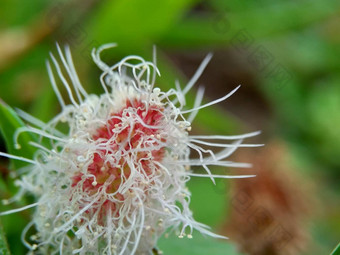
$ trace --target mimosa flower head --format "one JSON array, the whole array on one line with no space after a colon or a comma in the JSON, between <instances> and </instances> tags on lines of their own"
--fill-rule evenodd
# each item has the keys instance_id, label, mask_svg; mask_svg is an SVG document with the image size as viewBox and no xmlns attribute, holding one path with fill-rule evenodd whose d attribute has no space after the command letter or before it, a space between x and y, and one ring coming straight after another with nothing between
<instances>
[{"instance_id":1,"label":"mimosa flower head","mask_svg":"<svg viewBox=\"0 0 340 255\"><path fill-rule=\"evenodd\" d=\"M185 184L192 176L213 178L233 178L250 176L229 176L212 174L208 166L215 165L229 167L244 167L248 165L224 160L239 147L254 146L250 144L242 144L243 139L258 134L258 132L233 136L190 136L191 124L199 110L224 100L234 93L238 87L225 96L206 104L202 104L204 90L199 87L193 108L186 108L185 96L193 86L211 58L210 54L204 59L197 72L183 89L176 82L176 88L165 92L155 86L156 76L160 74L155 61L149 62L138 56L127 56L115 65L109 66L99 58L102 51L116 45L108 44L92 51L93 60L102 71L100 82L104 92L101 96L88 94L82 86L76 73L69 48L67 46L64 53L57 45L61 66L51 53L51 58L54 68L47 62L47 67L53 88L62 108L61 112L48 123L44 123L21 111L19 115L32 125L18 129L16 138L23 132L31 132L39 135L42 142L48 138L49 144L30 142L38 149L33 159L26 159L4 153L0 155L29 162L30 166L23 169L22 178L16 182L20 187L19 193L7 202L15 201L28 192L37 198L37 203L19 209L5 212L5 214L36 206L34 217L23 233L23 242L34 254L149 254L160 236L166 232L175 232L178 236L191 238L194 229L204 234L216 237L222 237L209 231L207 226L195 221L189 208L190 193ZM57 73L71 104L67 104L53 75L53 68ZM26 233L33 225L38 232L31 237L29 242L25 240ZM194 173L191 169L193 165L205 168L206 174ZM63 133L57 128L60 123L68 124L68 133ZM221 148L217 154L208 147ZM189 158L192 151L197 154L198 158ZM225 142L232 139L232 143Z\"/></svg>"}]
</instances>

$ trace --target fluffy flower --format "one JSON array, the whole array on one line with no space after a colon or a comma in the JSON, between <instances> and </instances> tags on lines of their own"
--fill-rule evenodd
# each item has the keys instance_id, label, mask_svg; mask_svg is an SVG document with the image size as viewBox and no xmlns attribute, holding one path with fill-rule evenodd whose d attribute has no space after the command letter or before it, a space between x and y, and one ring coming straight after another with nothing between
<instances>
[{"instance_id":1,"label":"fluffy flower","mask_svg":"<svg viewBox=\"0 0 340 255\"><path fill-rule=\"evenodd\" d=\"M240 146L254 146L242 143L242 139L256 135L257 132L234 136L190 136L191 124L199 109L215 104L227 98L235 92L237 88L225 96L202 106L203 88L199 88L193 108L186 109L185 95L192 87L210 60L211 54L205 58L195 75L182 90L177 82L176 88L165 92L154 86L156 76L160 74L154 61L150 63L138 56L128 56L113 66L109 66L100 60L101 50L116 46L109 43L92 52L93 60L103 72L99 79L105 93L99 96L87 93L82 86L76 73L69 48L64 52L58 47L62 67L51 54L52 61L61 81L67 92L71 104L66 104L56 83L51 66L47 63L48 70L53 88L62 108L62 112L46 124L19 110L19 115L32 125L17 130L16 138L23 132L31 132L40 135L40 143L30 143L38 149L34 159L26 159L4 153L0 155L29 162L30 166L26 168L17 184L21 187L19 193L10 202L19 199L24 193L31 193L37 198L37 202L26 207L1 213L6 214L36 206L34 217L23 233L24 244L34 253L43 254L150 254L158 239L164 232L175 231L181 237L186 236L191 238L194 229L211 236L222 237L210 232L207 226L195 221L189 208L190 194L185 184L192 176L213 178L249 177L214 175L209 169L210 165L242 167L247 165L224 160ZM33 244L25 241L26 232L34 226L38 232L31 237ZM201 166L206 170L206 174L199 174L191 171L191 166ZM66 134L59 131L57 127L61 123L67 124L69 130ZM190 151L195 151L199 158L194 159L190 158ZM215 154L208 146L223 148ZM230 145L225 140L235 140ZM43 142L49 139L49 145Z\"/></svg>"}]
</instances>

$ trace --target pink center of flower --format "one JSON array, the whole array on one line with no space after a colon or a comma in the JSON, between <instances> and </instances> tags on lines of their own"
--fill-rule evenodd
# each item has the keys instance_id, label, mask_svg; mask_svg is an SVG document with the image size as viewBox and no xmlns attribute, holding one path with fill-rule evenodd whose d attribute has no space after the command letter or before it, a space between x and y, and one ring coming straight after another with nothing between
<instances>
[{"instance_id":1,"label":"pink center of flower","mask_svg":"<svg viewBox=\"0 0 340 255\"><path fill-rule=\"evenodd\" d=\"M123 182L128 179L131 173L131 166L132 166L146 176L151 175L158 167L153 163L156 161L160 162L164 155L165 149L159 145L159 141L165 142L165 138L160 138L159 129L149 127L162 125L163 117L163 108L155 105L151 105L146 109L145 104L138 100L131 102L127 100L123 109L116 113L112 113L110 118L105 126L98 128L92 138L99 141L99 138L101 144L109 144L108 149L98 150L98 152L94 153L93 162L88 166L87 173L93 176L84 179L84 174L80 172L73 177L72 187L75 187L79 182L83 180L82 187L83 191L91 195L96 194L99 189L105 189L106 193L115 193ZM106 214L106 209L109 207L117 213L119 208L118 203L106 200L100 208L99 219L102 219ZM124 127L123 118L130 117L136 120L131 124ZM124 201L125 195L120 193L116 193L115 198L120 201ZM109 157L117 159L113 164L111 160L105 160ZM90 215L96 211L89 210ZM110 140L114 135L115 139Z\"/></svg>"}]
</instances>

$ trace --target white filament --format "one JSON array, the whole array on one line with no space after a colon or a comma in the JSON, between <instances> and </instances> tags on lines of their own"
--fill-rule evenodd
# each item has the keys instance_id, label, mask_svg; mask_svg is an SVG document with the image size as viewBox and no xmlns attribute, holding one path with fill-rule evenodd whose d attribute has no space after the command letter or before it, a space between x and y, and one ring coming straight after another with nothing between
<instances>
[{"instance_id":1,"label":"white filament","mask_svg":"<svg viewBox=\"0 0 340 255\"><path fill-rule=\"evenodd\" d=\"M91 95L86 92L76 73L69 47L64 52L57 46L63 69L51 53L52 62L71 102L68 106L59 89L50 65L47 61L47 69L54 90L63 111L46 124L19 110L20 115L37 127L22 127L15 132L15 142L22 132L30 132L50 141L51 148L44 144L33 142L29 143L38 149L33 160L0 152L0 156L18 160L31 164L23 173L19 184L21 188L19 194L30 193L37 197L37 202L30 205L0 213L4 215L35 207L37 208L32 221L24 230L22 238L25 245L31 250L38 249L39 253L64 254L105 254L124 255L149 253L156 244L157 239L170 227L179 232L182 238L186 233L190 238L194 229L213 237L226 238L210 232L208 226L195 221L189 208L190 194L186 187L186 182L192 177L218 178L248 178L254 175L230 175L213 174L208 166L239 167L250 167L248 163L237 163L224 160L238 148L260 146L256 144L242 144L243 139L257 135L259 132L231 136L217 135L209 136L189 135L191 124L199 110L218 103L230 97L239 87L219 99L202 105L204 89L199 87L193 108L185 110L185 96L194 85L212 57L211 53L205 58L192 78L182 91L178 81L175 89L163 92L155 86L155 79L160 73L156 65L156 54L154 50L152 63L138 56L128 56L111 66L103 62L100 57L102 51L116 46L116 44L106 44L92 51L93 60L102 71L99 79L104 91L103 95ZM24 238L29 228L34 225L38 232L37 244L30 245ZM146 123L144 118L152 109L160 116L157 124ZM66 123L70 129L66 135L55 128L59 123ZM203 174L191 171L189 166L201 166L207 172ZM111 136L107 139L95 136L101 128ZM107 170L116 168L120 170L120 176L116 176ZM191 151L196 151L200 158L190 158ZM102 165L96 165L95 157L103 159ZM121 133L125 130L129 130L125 135L125 140L121 141ZM101 168L95 174L88 169L94 167ZM72 84L68 83L62 71L67 73ZM110 173L102 182L101 176ZM213 151L213 147L220 148L218 152ZM183 115L190 113L187 120ZM232 139L230 145L224 142ZM142 106L136 107L138 101ZM157 159L157 153L162 154Z\"/></svg>"}]
</instances>

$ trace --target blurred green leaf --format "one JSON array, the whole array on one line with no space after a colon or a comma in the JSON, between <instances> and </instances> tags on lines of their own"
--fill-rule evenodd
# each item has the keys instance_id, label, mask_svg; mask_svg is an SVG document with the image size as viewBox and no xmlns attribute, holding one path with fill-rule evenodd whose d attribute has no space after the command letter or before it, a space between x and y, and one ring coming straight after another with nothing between
<instances>
[{"instance_id":1,"label":"blurred green leaf","mask_svg":"<svg viewBox=\"0 0 340 255\"><path fill-rule=\"evenodd\" d=\"M241 30L246 33L241 36L248 36L248 38L243 37L243 39L258 39L285 35L283 34L302 29L312 26L325 19L337 15L337 11L339 7L339 2L332 0L324 1L314 0L308 2L308 8L305 8L307 3L303 1L299 2L286 2L278 4L267 5L264 7L237 12L222 9L219 13L208 14L204 16L202 15L194 15L172 27L161 39L161 44L170 47L198 47L211 45L224 47L235 39L237 40L242 38L236 38Z\"/></svg>"},{"instance_id":2,"label":"blurred green leaf","mask_svg":"<svg viewBox=\"0 0 340 255\"><path fill-rule=\"evenodd\" d=\"M315 37L315 33L314 30L326 30L327 26L322 26L316 29L304 31L300 31L297 33L291 34L288 36L274 38L269 41L263 41L258 43L263 45L279 62L290 70L306 79L307 78L318 79L320 75L328 73L338 73L338 57L340 53L339 46L330 44L325 37ZM308 86L308 81L306 81L301 85ZM303 47L298 47L295 45L303 45ZM288 51L291 54L287 54ZM339 27L340 29L340 22Z\"/></svg>"},{"instance_id":3,"label":"blurred green leaf","mask_svg":"<svg viewBox=\"0 0 340 255\"><path fill-rule=\"evenodd\" d=\"M1 19L0 24L0 29L6 26L19 26L25 23L29 22L35 17L40 14L40 13L49 2L44 0L36 0L34 4L28 2L24 2L20 0L5 0L1 2L2 9L1 7L0 12Z\"/></svg>"},{"instance_id":4,"label":"blurred green leaf","mask_svg":"<svg viewBox=\"0 0 340 255\"><path fill-rule=\"evenodd\" d=\"M333 79L326 79L320 82L310 89L306 106L307 112L307 120L310 126L305 128L305 132L311 135L309 140L314 143L312 148L316 149L316 155L321 158L329 164L339 167L339 163L338 156L340 148L340 134L337 128L340 124L340 118L339 114L340 104L340 86L339 88L340 77L333 77Z\"/></svg>"},{"instance_id":5,"label":"blurred green leaf","mask_svg":"<svg viewBox=\"0 0 340 255\"><path fill-rule=\"evenodd\" d=\"M0 223L0 254L3 255L8 255L10 254L8 246L5 235L3 229L1 222Z\"/></svg>"},{"instance_id":6,"label":"blurred green leaf","mask_svg":"<svg viewBox=\"0 0 340 255\"><path fill-rule=\"evenodd\" d=\"M127 1L121 0L116 1L105 1L96 12L91 20L92 21L89 25L88 31L93 31L93 35L90 36L101 43L113 42L111 41L117 42L120 46L120 52L128 50L131 55L131 49L140 50L147 44L151 45L172 26L173 26L193 3L197 1L193 0L167 0L163 1L153 0L131 0Z\"/></svg>"},{"instance_id":7,"label":"blurred green leaf","mask_svg":"<svg viewBox=\"0 0 340 255\"><path fill-rule=\"evenodd\" d=\"M45 64L45 61L48 56L48 52L55 49L55 46L47 43L41 43L22 56L17 58L15 62L7 68L0 71L0 83L1 99L10 105L14 105L21 109L27 109L28 105L39 92L42 88L43 84L48 84L48 77Z\"/></svg>"},{"instance_id":8,"label":"blurred green leaf","mask_svg":"<svg viewBox=\"0 0 340 255\"><path fill-rule=\"evenodd\" d=\"M212 7L218 11L225 10L241 11L253 9L261 7L265 7L273 3L278 4L286 1L282 0L278 0L274 2L270 0L261 0L257 1L247 0L240 1L236 0L223 1L219 0L211 0L210 3Z\"/></svg>"},{"instance_id":9,"label":"blurred green leaf","mask_svg":"<svg viewBox=\"0 0 340 255\"><path fill-rule=\"evenodd\" d=\"M339 243L336 248L332 251L331 255L340 255L340 243Z\"/></svg>"},{"instance_id":10,"label":"blurred green leaf","mask_svg":"<svg viewBox=\"0 0 340 255\"><path fill-rule=\"evenodd\" d=\"M47 85L34 102L31 109L31 114L37 118L38 119L44 122L47 122L54 117L56 113L59 106L58 101L57 103L56 97L54 92L50 86Z\"/></svg>"},{"instance_id":11,"label":"blurred green leaf","mask_svg":"<svg viewBox=\"0 0 340 255\"><path fill-rule=\"evenodd\" d=\"M188 238L181 239L176 236L171 235L167 238L162 238L158 243L160 250L163 251L164 255L170 255L175 253L177 255L198 255L215 254L242 255L237 252L235 248L229 240L225 241L203 236L199 233L195 232L192 239L186 239Z\"/></svg>"},{"instance_id":12,"label":"blurred green leaf","mask_svg":"<svg viewBox=\"0 0 340 255\"><path fill-rule=\"evenodd\" d=\"M228 206L227 201L228 185L229 185L225 179L215 179L216 184L213 184L211 180L207 178L193 177L187 184L190 191L192 193L190 205L190 209L193 211L195 219L199 222L206 224L214 228L218 228L222 225L220 224L225 222L227 218L227 208ZM217 169L211 168L212 172ZM219 172L223 171L223 169L219 169Z\"/></svg>"},{"instance_id":13,"label":"blurred green leaf","mask_svg":"<svg viewBox=\"0 0 340 255\"><path fill-rule=\"evenodd\" d=\"M8 153L11 154L28 158L32 158L32 157L36 149L29 144L30 141L35 141L36 137L29 133L23 132L25 133L20 134L18 141L20 145L20 149L15 149L14 139L14 135L17 129L25 125L13 109L6 105L2 102L0 102L0 131L5 140ZM27 163L21 161L15 160L11 160L12 166L17 169L26 165Z\"/></svg>"}]
</instances>

